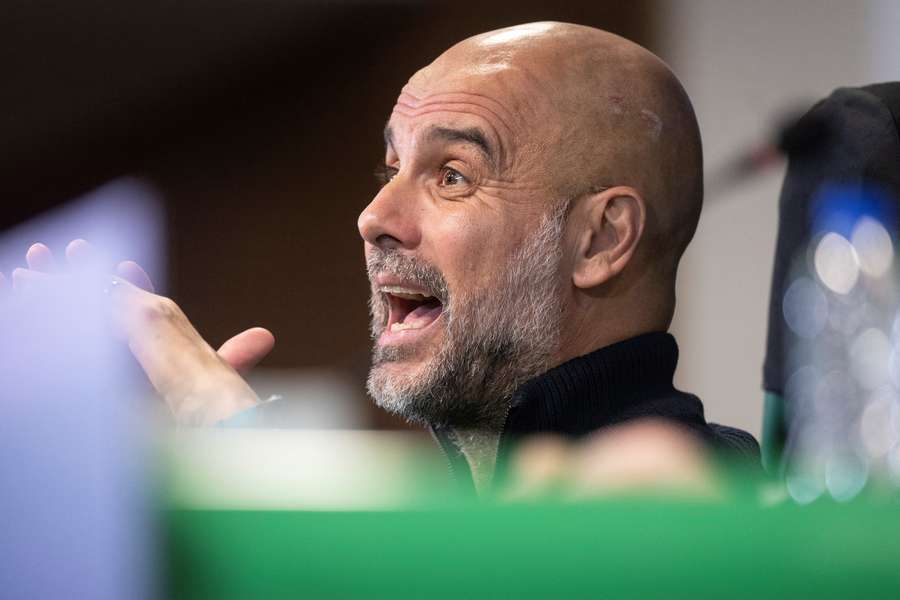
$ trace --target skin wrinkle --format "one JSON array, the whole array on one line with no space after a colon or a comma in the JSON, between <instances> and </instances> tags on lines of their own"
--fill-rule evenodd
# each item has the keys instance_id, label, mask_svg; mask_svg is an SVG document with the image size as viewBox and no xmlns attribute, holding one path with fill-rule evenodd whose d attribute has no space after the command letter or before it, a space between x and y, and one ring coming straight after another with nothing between
<instances>
[{"instance_id":1,"label":"skin wrinkle","mask_svg":"<svg viewBox=\"0 0 900 600\"><path fill-rule=\"evenodd\" d=\"M430 103L438 103L443 101L473 104L478 105L474 98L494 106L489 106L485 105L482 107L489 111L502 123L510 134L513 130L510 124L513 120L512 115L510 115L502 103L498 102L486 95L470 92L448 92L433 94L421 98L413 96L407 92L402 92L396 104L406 106L414 110L421 106L426 106ZM415 102L404 102L404 96L412 97ZM503 113L507 113L504 117Z\"/></svg>"},{"instance_id":2,"label":"skin wrinkle","mask_svg":"<svg viewBox=\"0 0 900 600\"><path fill-rule=\"evenodd\" d=\"M496 153L484 132L479 127L473 127L461 129L438 127L431 128L427 135L431 139L441 139L453 143L461 143L475 146L478 150L481 156L490 166L492 170L496 170Z\"/></svg>"},{"instance_id":3,"label":"skin wrinkle","mask_svg":"<svg viewBox=\"0 0 900 600\"><path fill-rule=\"evenodd\" d=\"M395 109L394 114L399 114L409 118L413 118L435 113L458 113L463 115L468 114L465 110L454 109L445 104L434 108L421 109L414 112L407 112ZM497 163L503 168L507 168L505 161L506 153L504 149L504 145L500 142L501 138L494 127L487 121L488 125L487 128L491 133L491 137L497 140L496 144L498 157Z\"/></svg>"},{"instance_id":4,"label":"skin wrinkle","mask_svg":"<svg viewBox=\"0 0 900 600\"><path fill-rule=\"evenodd\" d=\"M498 170L497 159L499 152L494 149L495 145L490 142L485 133L480 127L454 128L432 126L426 136L430 141L443 139L444 141L474 145L479 150L480 154L494 171ZM392 149L393 143L393 132L389 125L384 130L385 145L388 149Z\"/></svg>"},{"instance_id":5,"label":"skin wrinkle","mask_svg":"<svg viewBox=\"0 0 900 600\"><path fill-rule=\"evenodd\" d=\"M459 91L460 68L454 69L456 75L444 84L454 88L450 91L440 90L422 96L419 100L438 99L448 96L451 101L460 96L464 102L482 106L494 115L510 138L511 143L520 144L527 139L532 123L540 121L542 112L538 107L542 104L553 105L553 94L544 90L538 78L523 67L508 66L501 71L492 73L492 77L486 77L476 69L469 66L462 70L463 74L475 72L477 80L486 79L496 84L498 77L512 78L516 81L503 84L497 95L503 97L501 101L482 90ZM413 82L426 70L422 69L404 87L398 100L398 104L405 94L414 95L409 90L414 87ZM529 87L529 92L525 94L517 93L517 88Z\"/></svg>"},{"instance_id":6,"label":"skin wrinkle","mask_svg":"<svg viewBox=\"0 0 900 600\"><path fill-rule=\"evenodd\" d=\"M482 95L454 93L455 94L440 94L420 102L415 106L408 105L400 101L395 105L393 112L409 118L413 118L436 112L454 112L466 114L466 109L478 108L483 110L488 114L495 117L506 131L508 137L514 138L513 130L505 119L495 110L481 103L460 101L442 100L440 96L471 96L482 101L487 98ZM498 151L498 164L506 167L505 158L507 154L503 141L504 137L487 116L477 111L473 111L485 118L490 135L493 139Z\"/></svg>"},{"instance_id":7,"label":"skin wrinkle","mask_svg":"<svg viewBox=\"0 0 900 600\"><path fill-rule=\"evenodd\" d=\"M449 107L454 106L476 106L491 114L502 124L509 135L513 131L508 122L501 117L496 110L490 107L485 104L474 101L467 101L457 96L465 96L466 94L454 93L456 94L444 94L438 95L444 97L430 97L415 104L410 104L403 102L398 102L393 109L397 112L405 112L406 116L414 117L424 113L427 109L431 109L432 112L440 109L445 106Z\"/></svg>"},{"instance_id":8,"label":"skin wrinkle","mask_svg":"<svg viewBox=\"0 0 900 600\"><path fill-rule=\"evenodd\" d=\"M527 182L517 182L512 179L512 175L503 176L504 173L511 173L514 169L510 166L501 164L492 177L483 177L476 182L480 190L492 195L504 192L516 191L538 193L546 189L540 186L531 185ZM388 155L384 163L393 167L390 152L397 153L393 146L393 130L389 124L386 128L386 132L390 133L390 138L387 142ZM486 209L494 211L500 210L498 206L487 205ZM504 199L513 204L518 203L513 199L508 197ZM502 144L498 143L498 155L502 153ZM498 162L504 160L500 158Z\"/></svg>"}]
</instances>

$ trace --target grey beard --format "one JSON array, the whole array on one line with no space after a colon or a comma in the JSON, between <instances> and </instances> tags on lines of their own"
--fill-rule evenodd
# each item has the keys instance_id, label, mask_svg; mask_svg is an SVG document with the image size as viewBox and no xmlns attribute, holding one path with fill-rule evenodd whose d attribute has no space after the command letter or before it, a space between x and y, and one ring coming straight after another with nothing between
<instances>
[{"instance_id":1,"label":"grey beard","mask_svg":"<svg viewBox=\"0 0 900 600\"><path fill-rule=\"evenodd\" d=\"M376 251L368 262L370 277L385 270L405 277L428 288L443 304L442 318L446 320L446 339L437 353L416 377L390 373L383 365L406 358L416 348L374 346L372 367L367 382L368 391L378 405L413 422L459 428L500 428L509 409L513 394L520 385L549 368L553 353L558 349L561 318L561 298L558 268L562 257L561 239L566 220L569 202L562 202L544 217L538 227L514 253L496 287L466 294L462 291L450 295L442 275L434 268L410 257L391 251ZM386 323L386 307L381 296L373 291L370 306L372 314L372 335L376 341Z\"/></svg>"}]
</instances>

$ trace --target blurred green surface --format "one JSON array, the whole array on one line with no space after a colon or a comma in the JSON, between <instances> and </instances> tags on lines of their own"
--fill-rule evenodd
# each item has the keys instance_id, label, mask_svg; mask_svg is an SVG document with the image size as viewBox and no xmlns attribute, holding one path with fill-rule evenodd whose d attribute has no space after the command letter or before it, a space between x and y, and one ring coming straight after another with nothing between
<instances>
[{"instance_id":1,"label":"blurred green surface","mask_svg":"<svg viewBox=\"0 0 900 600\"><path fill-rule=\"evenodd\" d=\"M792 598L900 598L900 510L895 506L863 503L840 505L823 502L804 507L787 504L764 509L749 503L699 504L622 500L586 505L476 506L385 512L334 512L171 510L166 513L169 596L176 598L392 598L593 598L651 599L658 598Z\"/></svg>"}]
</instances>

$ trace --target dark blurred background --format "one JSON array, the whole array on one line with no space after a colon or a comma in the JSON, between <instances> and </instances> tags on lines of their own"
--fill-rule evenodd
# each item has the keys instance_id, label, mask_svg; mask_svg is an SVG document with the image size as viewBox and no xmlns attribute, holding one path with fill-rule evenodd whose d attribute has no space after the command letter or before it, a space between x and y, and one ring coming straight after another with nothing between
<instances>
[{"instance_id":1,"label":"dark blurred background","mask_svg":"<svg viewBox=\"0 0 900 600\"><path fill-rule=\"evenodd\" d=\"M264 367L337 367L363 377L368 364L367 285L355 219L377 189L372 173L384 153L381 132L399 90L411 74L458 40L487 30L532 20L564 20L599 26L653 47L655 20L647 2L611 3L572 1L550 8L546 2L473 3L427 2L168 1L148 3L91 0L77 3L6 1L0 21L0 69L5 74L0 106L0 164L5 199L0 228L10 226L120 176L132 173L155 185L165 204L168 229L168 280L164 292L174 298L213 346L251 325L263 325L275 332L278 342Z\"/></svg>"}]
</instances>

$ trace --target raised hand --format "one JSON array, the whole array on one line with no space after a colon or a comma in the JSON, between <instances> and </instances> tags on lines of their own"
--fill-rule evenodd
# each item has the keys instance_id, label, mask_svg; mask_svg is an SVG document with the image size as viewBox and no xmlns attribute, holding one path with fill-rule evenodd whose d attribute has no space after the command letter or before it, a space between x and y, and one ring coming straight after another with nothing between
<instances>
[{"instance_id":1,"label":"raised hand","mask_svg":"<svg viewBox=\"0 0 900 600\"><path fill-rule=\"evenodd\" d=\"M270 352L274 344L274 336L267 330L257 327L246 330L225 342L217 353L202 338L178 306L170 299L154 294L152 282L146 272L134 262L126 261L118 264L106 284L109 297L110 315L116 329L124 338L153 385L169 406L180 423L211 423L225 418L258 402L257 396L238 374L251 368ZM33 244L26 254L27 269L16 269L12 275L13 288L19 289L49 281L59 269L51 250L42 244ZM66 247L66 263L77 268L95 264L97 253L85 240L75 240ZM5 286L6 279L0 273L0 288Z\"/></svg>"}]
</instances>

